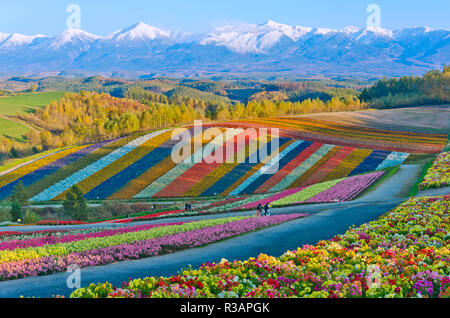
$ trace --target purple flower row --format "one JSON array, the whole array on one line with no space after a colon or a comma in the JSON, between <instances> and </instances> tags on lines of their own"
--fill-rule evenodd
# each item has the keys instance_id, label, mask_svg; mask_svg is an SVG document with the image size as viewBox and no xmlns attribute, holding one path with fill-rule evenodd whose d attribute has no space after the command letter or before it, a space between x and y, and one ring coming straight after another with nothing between
<instances>
[{"instance_id":1,"label":"purple flower row","mask_svg":"<svg viewBox=\"0 0 450 318\"><path fill-rule=\"evenodd\" d=\"M348 201L353 199L373 183L384 174L384 171L378 171L378 172L367 174L354 176L343 180L338 183L334 186L324 191L305 201L307 203L320 203L338 201Z\"/></svg>"},{"instance_id":2,"label":"purple flower row","mask_svg":"<svg viewBox=\"0 0 450 318\"><path fill-rule=\"evenodd\" d=\"M49 256L36 259L29 259L0 264L0 281L16 279L32 276L45 275L57 272L65 271L71 265L77 265L82 268L87 267L103 265L123 261L149 257L172 252L179 250L201 246L262 228L278 224L299 218L303 216L302 214L291 214L289 215L278 215L274 216L245 219L202 229L185 232L161 237L108 247L73 253L65 256Z\"/></svg>"},{"instance_id":3,"label":"purple flower row","mask_svg":"<svg viewBox=\"0 0 450 318\"><path fill-rule=\"evenodd\" d=\"M92 238L96 238L107 237L121 234L126 233L143 231L158 227L184 224L186 222L179 222L175 223L170 223L147 225L141 225L129 227L124 227L120 228L94 232L90 233L83 233L71 234L60 236L54 236L54 235L22 240L16 240L1 242L0 245L0 250L13 250L21 248L36 247L47 245L52 245L60 243L66 243L88 239Z\"/></svg>"},{"instance_id":4,"label":"purple flower row","mask_svg":"<svg viewBox=\"0 0 450 318\"><path fill-rule=\"evenodd\" d=\"M260 204L264 206L267 203L269 203L277 201L292 194L299 192L306 188L307 187L301 187L299 188L294 188L285 190L267 198L262 199L245 205L240 207L240 209L250 209L255 208Z\"/></svg>"}]
</instances>

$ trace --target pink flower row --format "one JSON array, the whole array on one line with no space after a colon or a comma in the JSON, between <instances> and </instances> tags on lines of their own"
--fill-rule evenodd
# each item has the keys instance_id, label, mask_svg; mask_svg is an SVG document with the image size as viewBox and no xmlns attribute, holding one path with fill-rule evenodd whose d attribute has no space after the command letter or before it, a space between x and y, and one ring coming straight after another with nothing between
<instances>
[{"instance_id":1,"label":"pink flower row","mask_svg":"<svg viewBox=\"0 0 450 318\"><path fill-rule=\"evenodd\" d=\"M247 204L240 207L239 209L253 209L257 207L260 204L264 206L267 202L268 203L274 202L290 195L298 192L301 191L307 187L301 187L299 188L294 188L285 190L267 198L253 202Z\"/></svg>"},{"instance_id":2,"label":"pink flower row","mask_svg":"<svg viewBox=\"0 0 450 318\"><path fill-rule=\"evenodd\" d=\"M299 218L305 216L302 214L291 214L289 215L278 215L274 216L245 219L197 230L189 231L152 239L140 241L103 248L74 253L64 256L53 256L43 257L36 259L29 259L0 264L0 281L16 279L32 276L45 275L53 273L65 271L71 265L79 265L81 268L108 264L117 262L154 256L179 250L201 246L262 228L278 224Z\"/></svg>"},{"instance_id":3,"label":"pink flower row","mask_svg":"<svg viewBox=\"0 0 450 318\"><path fill-rule=\"evenodd\" d=\"M348 201L353 199L363 191L371 185L379 178L384 174L384 171L378 171L378 172L350 177L343 180L338 183L334 186L324 191L305 201L307 203L321 203L339 201Z\"/></svg>"},{"instance_id":4,"label":"pink flower row","mask_svg":"<svg viewBox=\"0 0 450 318\"><path fill-rule=\"evenodd\" d=\"M36 247L47 245L52 245L60 243L66 243L88 239L93 238L98 238L112 236L121 234L126 233L142 231L148 230L152 228L164 226L176 225L180 225L185 222L178 222L176 223L170 223L147 225L140 225L136 226L119 228L96 232L90 233L86 233L70 234L62 236L49 236L34 238L32 239L16 240L1 242L0 245L0 250L13 250L21 248Z\"/></svg>"}]
</instances>

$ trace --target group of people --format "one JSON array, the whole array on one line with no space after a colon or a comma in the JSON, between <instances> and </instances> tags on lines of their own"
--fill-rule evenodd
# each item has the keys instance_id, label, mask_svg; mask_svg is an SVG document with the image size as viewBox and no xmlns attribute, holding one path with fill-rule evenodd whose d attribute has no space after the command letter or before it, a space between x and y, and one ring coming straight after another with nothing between
<instances>
[{"instance_id":1,"label":"group of people","mask_svg":"<svg viewBox=\"0 0 450 318\"><path fill-rule=\"evenodd\" d=\"M268 213L270 207L268 202L263 206L260 202L257 207L257 212L256 216L268 216L270 215L269 212ZM263 211L264 209L264 213Z\"/></svg>"},{"instance_id":2,"label":"group of people","mask_svg":"<svg viewBox=\"0 0 450 318\"><path fill-rule=\"evenodd\" d=\"M188 203L186 203L185 206L185 211L191 211L192 209L192 205Z\"/></svg>"}]
</instances>

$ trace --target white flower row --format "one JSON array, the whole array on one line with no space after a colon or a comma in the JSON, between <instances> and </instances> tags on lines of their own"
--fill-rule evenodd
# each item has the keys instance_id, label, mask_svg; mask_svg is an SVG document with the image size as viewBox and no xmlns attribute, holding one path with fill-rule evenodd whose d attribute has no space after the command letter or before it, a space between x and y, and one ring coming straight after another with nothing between
<instances>
[{"instance_id":1,"label":"white flower row","mask_svg":"<svg viewBox=\"0 0 450 318\"><path fill-rule=\"evenodd\" d=\"M275 174L279 169L279 161L284 158L287 154L293 150L299 145L305 141L299 140L294 142L290 145L284 150L280 153L274 154L273 152L272 156L267 157L264 161L268 161L264 166L238 186L238 187L229 194L231 196L240 194L244 190L259 177L264 174Z\"/></svg>"},{"instance_id":2,"label":"white flower row","mask_svg":"<svg viewBox=\"0 0 450 318\"><path fill-rule=\"evenodd\" d=\"M214 138L210 143L187 158L170 170L167 173L160 177L132 198L140 199L145 198L150 198L165 188L177 178L196 164L196 158L205 158L208 156L219 147L223 146L224 142L224 139L229 140L235 137L240 131L237 129L233 129Z\"/></svg>"},{"instance_id":3,"label":"white flower row","mask_svg":"<svg viewBox=\"0 0 450 318\"><path fill-rule=\"evenodd\" d=\"M409 153L395 152L391 152L385 159L384 161L380 163L376 170L382 170L382 169L394 166L400 165L408 158L410 154Z\"/></svg>"},{"instance_id":4,"label":"white flower row","mask_svg":"<svg viewBox=\"0 0 450 318\"><path fill-rule=\"evenodd\" d=\"M274 192L282 191L286 189L301 176L312 167L324 156L332 149L336 146L332 145L326 144L321 147L313 154L310 156L297 167L292 171L282 180L269 191Z\"/></svg>"},{"instance_id":5,"label":"white flower row","mask_svg":"<svg viewBox=\"0 0 450 318\"><path fill-rule=\"evenodd\" d=\"M149 140L169 130L163 130L161 131L157 131L140 137L117 149L95 162L80 170L63 180L57 183L30 199L30 201L40 202L45 201L49 201L85 179L108 166Z\"/></svg>"}]
</instances>

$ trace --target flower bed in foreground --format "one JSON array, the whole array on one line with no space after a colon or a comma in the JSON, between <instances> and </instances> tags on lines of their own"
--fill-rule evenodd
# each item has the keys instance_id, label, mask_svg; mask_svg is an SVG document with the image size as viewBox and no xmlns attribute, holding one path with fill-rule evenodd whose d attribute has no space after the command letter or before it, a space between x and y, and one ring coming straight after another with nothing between
<instances>
[{"instance_id":1,"label":"flower bed in foreground","mask_svg":"<svg viewBox=\"0 0 450 318\"><path fill-rule=\"evenodd\" d=\"M445 196L410 199L379 219L356 228L351 228L344 234L327 241L322 241L314 246L307 245L294 251L289 251L278 258L264 255L244 261L229 262L223 259L220 263L205 263L201 268L185 270L178 275L167 278L150 277L125 282L121 288L117 288L108 283L98 284L79 289L72 293L71 297L204 297L400 297L450 297L450 253L449 246L450 240L449 195Z\"/></svg>"},{"instance_id":2,"label":"flower bed in foreground","mask_svg":"<svg viewBox=\"0 0 450 318\"><path fill-rule=\"evenodd\" d=\"M433 188L438 188L448 186L450 185L450 152L442 152L436 159L428 170L424 178L419 187L422 190Z\"/></svg>"},{"instance_id":3,"label":"flower bed in foreground","mask_svg":"<svg viewBox=\"0 0 450 318\"><path fill-rule=\"evenodd\" d=\"M255 230L289 221L304 216L303 214L292 214L258 218L250 217L241 217L225 218L172 225L154 225L148 230L148 226L143 226L141 231L128 230L124 229L106 231L89 235L70 235L66 238L52 238L49 244L42 245L43 239L32 239L24 243L12 242L4 242L4 248L20 247L12 250L8 249L0 250L0 281L16 279L31 276L39 276L64 271L71 265L77 265L83 268L160 255L190 248L201 246Z\"/></svg>"}]
</instances>

